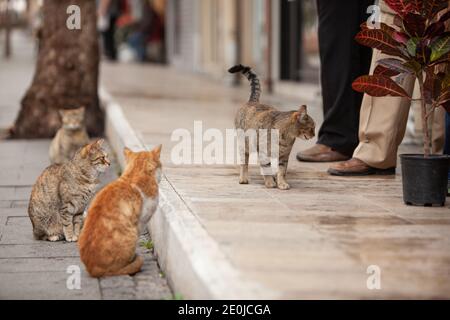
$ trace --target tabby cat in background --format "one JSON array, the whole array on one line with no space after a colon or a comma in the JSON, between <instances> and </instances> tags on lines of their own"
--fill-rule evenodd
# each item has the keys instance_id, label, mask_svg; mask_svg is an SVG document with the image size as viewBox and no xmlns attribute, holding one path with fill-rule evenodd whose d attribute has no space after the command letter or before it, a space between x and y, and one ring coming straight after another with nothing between
<instances>
[{"instance_id":1,"label":"tabby cat in background","mask_svg":"<svg viewBox=\"0 0 450 320\"><path fill-rule=\"evenodd\" d=\"M99 192L96 195L89 207L87 217L79 241L80 257L90 275L94 277L133 274L139 272L143 264L143 259L136 255L136 245L140 231L147 223L157 207L158 201L158 186L161 176L161 164L160 159L161 145L150 152L133 152L126 147L124 151L126 166L122 175L115 181L109 184Z\"/></svg>"},{"instance_id":2,"label":"tabby cat in background","mask_svg":"<svg viewBox=\"0 0 450 320\"><path fill-rule=\"evenodd\" d=\"M99 183L98 177L110 164L106 153L103 148L103 139L87 145L80 149L70 161L63 164L54 164L44 170L33 187L29 204L28 211L33 227L33 232L35 239L40 240L56 241L64 239L69 242L77 241L82 227L84 210L94 193Z\"/></svg>"},{"instance_id":3,"label":"tabby cat in background","mask_svg":"<svg viewBox=\"0 0 450 320\"><path fill-rule=\"evenodd\" d=\"M84 121L85 107L75 109L59 110L62 123L62 127L59 129L51 143L49 151L50 160L52 164L61 164L71 160L79 149L89 143L89 137L87 133Z\"/></svg>"},{"instance_id":4,"label":"tabby cat in background","mask_svg":"<svg viewBox=\"0 0 450 320\"><path fill-rule=\"evenodd\" d=\"M271 174L263 174L271 168L270 158L270 154L263 155L258 149L258 156L266 188L278 188L286 191L290 187L286 180L286 175L289 156L296 138L310 139L315 136L315 122L307 113L307 108L303 105L296 111L282 112L271 106L259 103L261 91L260 83L256 74L248 67L241 65L237 65L229 69L230 74L239 72L246 76L251 84L251 94L248 102L239 108L238 112L235 118L235 128L246 131L250 129L256 130L259 140L259 134L258 130L265 129L269 132L268 137L270 137L270 130L275 129L279 130L279 143L278 170L275 176ZM245 146L239 146L244 149L245 155L244 163L241 165L239 183L248 184L249 140L246 138ZM271 150L269 145L267 150Z\"/></svg>"}]
</instances>

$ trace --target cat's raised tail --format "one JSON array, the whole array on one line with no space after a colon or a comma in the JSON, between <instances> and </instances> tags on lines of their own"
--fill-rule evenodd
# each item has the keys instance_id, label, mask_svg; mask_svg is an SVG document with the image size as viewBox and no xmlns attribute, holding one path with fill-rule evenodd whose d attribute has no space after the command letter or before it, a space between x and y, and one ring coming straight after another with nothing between
<instances>
[{"instance_id":1,"label":"cat's raised tail","mask_svg":"<svg viewBox=\"0 0 450 320\"><path fill-rule=\"evenodd\" d=\"M249 81L250 81L251 87L251 92L249 100L249 102L259 102L260 97L261 93L261 89L260 82L258 76L254 73L250 67L239 64L232 67L227 71L230 73L237 73L239 72L246 76Z\"/></svg>"}]
</instances>

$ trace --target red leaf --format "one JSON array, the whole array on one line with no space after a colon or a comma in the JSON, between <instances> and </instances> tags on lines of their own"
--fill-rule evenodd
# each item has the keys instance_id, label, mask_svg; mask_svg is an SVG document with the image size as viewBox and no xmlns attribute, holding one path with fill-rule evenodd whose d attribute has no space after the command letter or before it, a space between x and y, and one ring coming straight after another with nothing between
<instances>
[{"instance_id":1,"label":"red leaf","mask_svg":"<svg viewBox=\"0 0 450 320\"><path fill-rule=\"evenodd\" d=\"M392 70L382 65L377 65L373 73L374 75L378 75L385 76L390 78L394 76L396 76L401 73L395 70Z\"/></svg>"},{"instance_id":2,"label":"red leaf","mask_svg":"<svg viewBox=\"0 0 450 320\"><path fill-rule=\"evenodd\" d=\"M384 53L389 55L398 56L404 58L404 56L398 48L398 43L394 40L384 31L380 29L366 29L368 30L363 30L358 33L355 38L357 42L363 45L380 50Z\"/></svg>"},{"instance_id":3,"label":"red leaf","mask_svg":"<svg viewBox=\"0 0 450 320\"><path fill-rule=\"evenodd\" d=\"M445 31L445 25L443 22L439 21L434 23L433 23L427 27L425 32L425 36L429 38L433 38L433 37L442 33Z\"/></svg>"},{"instance_id":4,"label":"red leaf","mask_svg":"<svg viewBox=\"0 0 450 320\"><path fill-rule=\"evenodd\" d=\"M439 19L439 22L446 22L449 18L450 20L450 10L449 10L443 14L442 15Z\"/></svg>"},{"instance_id":5,"label":"red leaf","mask_svg":"<svg viewBox=\"0 0 450 320\"><path fill-rule=\"evenodd\" d=\"M362 24L361 22L360 29L363 30L368 30L369 28L366 21L365 20Z\"/></svg>"},{"instance_id":6,"label":"red leaf","mask_svg":"<svg viewBox=\"0 0 450 320\"><path fill-rule=\"evenodd\" d=\"M394 17L394 19L393 24L398 27L402 29L403 29L403 22L402 17L397 14Z\"/></svg>"},{"instance_id":7,"label":"red leaf","mask_svg":"<svg viewBox=\"0 0 450 320\"><path fill-rule=\"evenodd\" d=\"M402 32L394 31L396 32L393 32L392 36L394 40L400 43L405 44L408 42L409 38L409 36Z\"/></svg>"},{"instance_id":8,"label":"red leaf","mask_svg":"<svg viewBox=\"0 0 450 320\"><path fill-rule=\"evenodd\" d=\"M435 73L435 69L434 65L433 67L428 67L426 70L426 78L424 82L424 98L427 104L430 104L438 98L440 94L441 88L441 84L444 78L444 73Z\"/></svg>"},{"instance_id":9,"label":"red leaf","mask_svg":"<svg viewBox=\"0 0 450 320\"><path fill-rule=\"evenodd\" d=\"M423 0L410 0L409 2L411 6L412 7L410 8L419 13L422 12L423 4ZM426 1L428 0L424 0Z\"/></svg>"},{"instance_id":10,"label":"red leaf","mask_svg":"<svg viewBox=\"0 0 450 320\"><path fill-rule=\"evenodd\" d=\"M382 65L392 70L396 70L400 73L405 73L412 74L415 72L411 68L402 61L398 59L394 58L385 58L377 61L377 64Z\"/></svg>"},{"instance_id":11,"label":"red leaf","mask_svg":"<svg viewBox=\"0 0 450 320\"><path fill-rule=\"evenodd\" d=\"M385 32L390 36L392 37L393 33L397 31L397 30L386 24L381 22L380 25L380 29Z\"/></svg>"},{"instance_id":12,"label":"red leaf","mask_svg":"<svg viewBox=\"0 0 450 320\"><path fill-rule=\"evenodd\" d=\"M408 7L410 11L411 10L413 6L410 4L408 0L385 0L385 3L393 10L398 14L403 17L405 12L406 14Z\"/></svg>"},{"instance_id":13,"label":"red leaf","mask_svg":"<svg viewBox=\"0 0 450 320\"><path fill-rule=\"evenodd\" d=\"M405 97L411 99L404 89L391 79L387 77L380 75L366 75L358 78L353 82L352 87L355 91L362 92L374 97L391 96Z\"/></svg>"},{"instance_id":14,"label":"red leaf","mask_svg":"<svg viewBox=\"0 0 450 320\"><path fill-rule=\"evenodd\" d=\"M431 19L440 11L446 8L448 4L448 0L427 0L429 1L425 1L423 7L424 15L427 19Z\"/></svg>"},{"instance_id":15,"label":"red leaf","mask_svg":"<svg viewBox=\"0 0 450 320\"><path fill-rule=\"evenodd\" d=\"M412 13L406 13L403 19L403 24L405 29L408 33L409 35L413 36L422 37L425 31L426 19L420 15Z\"/></svg>"},{"instance_id":16,"label":"red leaf","mask_svg":"<svg viewBox=\"0 0 450 320\"><path fill-rule=\"evenodd\" d=\"M441 105L447 104L450 103L450 88L442 93L441 94L438 100L438 104Z\"/></svg>"}]
</instances>

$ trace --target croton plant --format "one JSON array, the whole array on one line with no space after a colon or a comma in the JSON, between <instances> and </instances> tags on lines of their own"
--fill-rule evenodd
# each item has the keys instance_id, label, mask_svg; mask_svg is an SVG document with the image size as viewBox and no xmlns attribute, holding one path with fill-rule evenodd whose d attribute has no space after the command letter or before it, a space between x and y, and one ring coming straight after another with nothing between
<instances>
[{"instance_id":1,"label":"croton plant","mask_svg":"<svg viewBox=\"0 0 450 320\"><path fill-rule=\"evenodd\" d=\"M390 57L379 60L372 75L365 75L358 78L353 82L353 87L356 91L363 92L375 97L386 96L395 96L402 97L412 100L411 96L399 85L406 75L416 76L420 89L421 113L423 124L424 156L430 156L430 139L427 120L432 115L435 108L443 107L450 113L450 75L448 68L450 61L450 33L446 27L446 23L450 18L450 12L448 8L449 0L385 0L386 4L396 13L393 25L380 23L378 28L369 28L366 23L362 23L361 30L356 37L356 41L363 45L377 49Z\"/></svg>"}]
</instances>

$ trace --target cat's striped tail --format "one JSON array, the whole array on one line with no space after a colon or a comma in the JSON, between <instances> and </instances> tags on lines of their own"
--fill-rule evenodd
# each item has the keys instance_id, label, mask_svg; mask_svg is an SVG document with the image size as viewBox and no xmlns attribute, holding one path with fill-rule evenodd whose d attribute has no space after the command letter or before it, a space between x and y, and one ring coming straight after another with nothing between
<instances>
[{"instance_id":1,"label":"cat's striped tail","mask_svg":"<svg viewBox=\"0 0 450 320\"><path fill-rule=\"evenodd\" d=\"M239 64L234 66L227 71L230 73L237 73L239 72L246 76L249 81L250 81L251 87L251 92L249 100L249 102L259 102L260 97L261 93L261 89L260 82L257 75L252 71L250 67Z\"/></svg>"}]
</instances>

